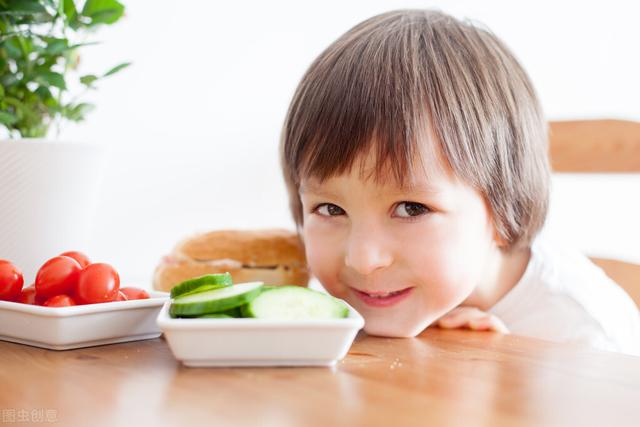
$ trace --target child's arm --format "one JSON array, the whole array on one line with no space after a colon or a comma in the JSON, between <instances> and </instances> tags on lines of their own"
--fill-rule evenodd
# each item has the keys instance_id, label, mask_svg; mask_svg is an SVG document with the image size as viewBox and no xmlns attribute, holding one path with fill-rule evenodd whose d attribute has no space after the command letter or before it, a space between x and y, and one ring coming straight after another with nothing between
<instances>
[{"instance_id":1,"label":"child's arm","mask_svg":"<svg viewBox=\"0 0 640 427\"><path fill-rule=\"evenodd\" d=\"M505 334L509 333L508 329L502 321L494 315L489 313L484 312L474 307L459 306L454 309L436 321L437 326L446 329L452 329L465 328L473 330L493 331Z\"/></svg>"}]
</instances>

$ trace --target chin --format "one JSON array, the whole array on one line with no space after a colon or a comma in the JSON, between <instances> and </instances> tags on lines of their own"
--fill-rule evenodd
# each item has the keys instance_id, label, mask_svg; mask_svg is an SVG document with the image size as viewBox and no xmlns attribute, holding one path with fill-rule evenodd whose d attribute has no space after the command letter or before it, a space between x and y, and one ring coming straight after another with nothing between
<instances>
[{"instance_id":1,"label":"chin","mask_svg":"<svg viewBox=\"0 0 640 427\"><path fill-rule=\"evenodd\" d=\"M397 325L388 325L382 324L378 325L374 324L367 324L365 320L364 330L368 335L393 338L411 338L415 337L423 331L427 327L422 325L411 328Z\"/></svg>"}]
</instances>

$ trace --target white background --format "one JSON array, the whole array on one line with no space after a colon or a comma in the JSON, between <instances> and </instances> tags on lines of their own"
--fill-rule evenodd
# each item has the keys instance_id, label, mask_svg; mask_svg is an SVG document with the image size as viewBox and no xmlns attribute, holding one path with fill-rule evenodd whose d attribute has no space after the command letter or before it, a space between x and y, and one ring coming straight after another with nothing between
<instances>
[{"instance_id":1,"label":"white background","mask_svg":"<svg viewBox=\"0 0 640 427\"><path fill-rule=\"evenodd\" d=\"M85 249L94 260L113 263L130 284L148 287L155 264L182 237L195 231L223 228L292 227L276 152L280 130L293 90L309 64L328 45L350 27L372 15L397 8L434 7L461 18L470 18L486 25L507 43L529 72L549 119L606 117L640 120L640 40L639 11L633 2L618 0L604 2L568 1L335 1L309 2L247 1L217 2L186 0L180 2L129 0L125 19L95 35L105 43L85 50L80 68L86 73L101 73L119 62L132 61L133 66L101 84L100 90L86 97L98 107L83 124L63 127L60 138L103 142L111 148L113 157L104 182L92 243ZM591 254L604 255L640 262L640 190L640 178L631 176L565 176L555 176L548 230Z\"/></svg>"}]
</instances>

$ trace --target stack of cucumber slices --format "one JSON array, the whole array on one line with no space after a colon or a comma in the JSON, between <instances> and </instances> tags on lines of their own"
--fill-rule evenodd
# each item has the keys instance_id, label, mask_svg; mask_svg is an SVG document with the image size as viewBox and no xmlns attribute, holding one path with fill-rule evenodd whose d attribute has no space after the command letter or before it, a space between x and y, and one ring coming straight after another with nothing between
<instances>
[{"instance_id":1,"label":"stack of cucumber slices","mask_svg":"<svg viewBox=\"0 0 640 427\"><path fill-rule=\"evenodd\" d=\"M325 293L298 286L268 286L260 282L243 283L234 285L230 273L211 274L188 280L177 285L171 291L170 316L176 318L251 318L297 320L318 319L337 319L347 317L349 310L344 302Z\"/></svg>"}]
</instances>

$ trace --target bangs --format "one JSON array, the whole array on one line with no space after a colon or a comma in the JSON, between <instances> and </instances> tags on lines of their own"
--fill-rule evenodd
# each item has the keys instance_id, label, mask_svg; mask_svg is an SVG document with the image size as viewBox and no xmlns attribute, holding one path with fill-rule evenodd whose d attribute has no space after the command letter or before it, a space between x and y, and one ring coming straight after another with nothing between
<instances>
[{"instance_id":1,"label":"bangs","mask_svg":"<svg viewBox=\"0 0 640 427\"><path fill-rule=\"evenodd\" d=\"M352 29L354 37L336 42L341 44L318 58L305 77L292 104L288 122L285 126L286 138L297 143L284 148L288 164L297 166L290 177L297 186L301 177L315 178L321 182L328 178L348 172L354 167L358 167L360 177L380 182L392 179L402 187L413 177L414 164L425 144L420 144L420 140L428 135L428 102L420 74L422 65L417 64L415 52L419 35L409 27L404 31L379 32L362 25ZM375 169L368 171L364 170L364 162L355 163L370 154L375 158Z\"/></svg>"}]
</instances>

